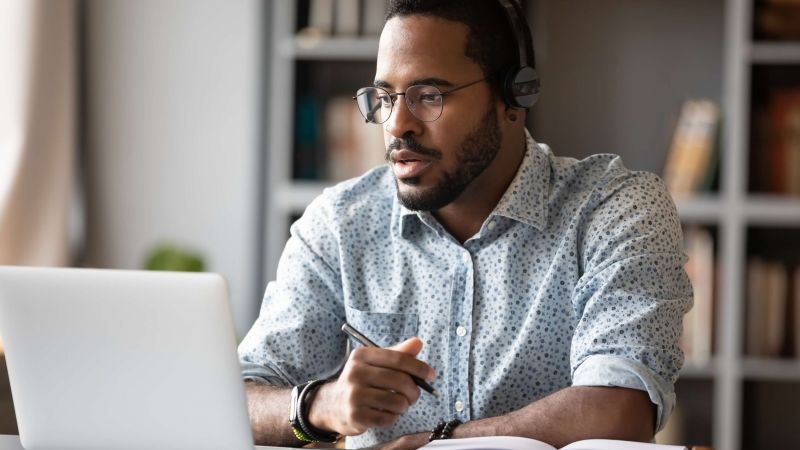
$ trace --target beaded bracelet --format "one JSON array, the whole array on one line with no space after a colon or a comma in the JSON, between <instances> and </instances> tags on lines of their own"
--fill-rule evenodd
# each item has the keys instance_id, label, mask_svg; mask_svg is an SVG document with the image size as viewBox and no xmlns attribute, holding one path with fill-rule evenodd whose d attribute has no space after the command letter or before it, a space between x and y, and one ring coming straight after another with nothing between
<instances>
[{"instance_id":1,"label":"beaded bracelet","mask_svg":"<svg viewBox=\"0 0 800 450\"><path fill-rule=\"evenodd\" d=\"M432 431L429 437L429 441L444 439L450 439L455 428L462 423L459 419L454 419L450 421L442 421L437 424Z\"/></svg>"}]
</instances>

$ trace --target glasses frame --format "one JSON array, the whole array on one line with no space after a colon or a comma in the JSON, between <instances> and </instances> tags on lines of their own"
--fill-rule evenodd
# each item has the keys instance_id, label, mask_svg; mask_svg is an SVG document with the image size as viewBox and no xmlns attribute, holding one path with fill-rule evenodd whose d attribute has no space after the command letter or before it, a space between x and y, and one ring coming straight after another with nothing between
<instances>
[{"instance_id":1,"label":"glasses frame","mask_svg":"<svg viewBox=\"0 0 800 450\"><path fill-rule=\"evenodd\" d=\"M404 96L406 100L406 105L414 117L419 120L425 122L433 122L437 120L441 117L444 107L444 98L449 95L455 92L487 80L491 77L485 77L480 79L455 87L447 91L442 92L437 85L429 84L422 84L409 86L404 92L389 93L385 88L375 86L371 86L360 88L352 99L356 102L359 111L366 123L370 123L378 125L385 123L391 116L394 110L397 97ZM439 90L442 100L441 109L439 113L434 119L426 120L421 119L414 112L412 108L408 103L406 92L416 87L432 87ZM369 88L374 89L379 89L385 92L391 101L391 108L385 119L379 122L373 120L369 120L358 105L358 98L361 94L361 90Z\"/></svg>"}]
</instances>

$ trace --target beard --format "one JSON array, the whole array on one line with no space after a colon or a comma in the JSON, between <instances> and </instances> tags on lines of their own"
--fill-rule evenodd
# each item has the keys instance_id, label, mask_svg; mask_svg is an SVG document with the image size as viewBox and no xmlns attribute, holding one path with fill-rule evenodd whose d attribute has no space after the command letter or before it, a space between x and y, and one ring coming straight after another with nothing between
<instances>
[{"instance_id":1,"label":"beard","mask_svg":"<svg viewBox=\"0 0 800 450\"><path fill-rule=\"evenodd\" d=\"M498 154L502 136L498 122L496 108L491 103L485 114L475 127L463 140L456 154L456 167L451 171L445 171L436 185L424 191L403 193L400 189L399 183L414 186L420 183L418 176L399 180L395 178L398 199L403 206L412 211L435 211L449 204L458 198L472 181L480 175L488 167ZM391 150L404 147L423 155L437 159L441 159L441 152L435 149L427 148L420 145L409 135L391 142L386 151L387 160Z\"/></svg>"}]
</instances>

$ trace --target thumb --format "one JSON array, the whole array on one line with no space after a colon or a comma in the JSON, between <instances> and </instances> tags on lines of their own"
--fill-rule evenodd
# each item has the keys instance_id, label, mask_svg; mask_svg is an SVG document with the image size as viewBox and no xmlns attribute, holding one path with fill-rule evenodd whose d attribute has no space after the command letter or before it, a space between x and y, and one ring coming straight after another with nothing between
<instances>
[{"instance_id":1,"label":"thumb","mask_svg":"<svg viewBox=\"0 0 800 450\"><path fill-rule=\"evenodd\" d=\"M417 337L412 337L402 342L388 348L388 349L408 354L412 356L416 356L421 350L423 346L423 342Z\"/></svg>"}]
</instances>

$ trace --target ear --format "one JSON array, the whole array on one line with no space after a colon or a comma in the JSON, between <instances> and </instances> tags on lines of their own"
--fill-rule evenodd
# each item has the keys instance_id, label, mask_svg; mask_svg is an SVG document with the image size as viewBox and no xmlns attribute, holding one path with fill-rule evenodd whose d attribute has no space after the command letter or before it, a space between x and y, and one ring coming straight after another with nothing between
<instances>
[{"instance_id":1,"label":"ear","mask_svg":"<svg viewBox=\"0 0 800 450\"><path fill-rule=\"evenodd\" d=\"M503 113L504 120L508 122L513 123L524 120L524 110L520 108L516 108L511 106L506 105L504 109L504 115Z\"/></svg>"}]
</instances>

